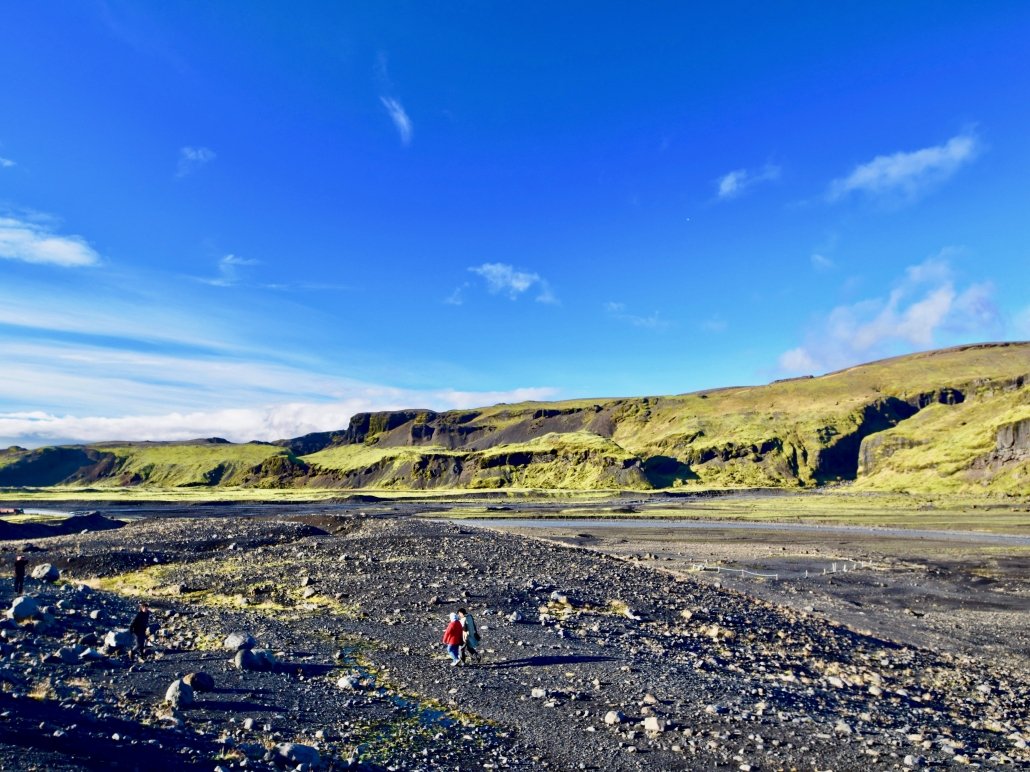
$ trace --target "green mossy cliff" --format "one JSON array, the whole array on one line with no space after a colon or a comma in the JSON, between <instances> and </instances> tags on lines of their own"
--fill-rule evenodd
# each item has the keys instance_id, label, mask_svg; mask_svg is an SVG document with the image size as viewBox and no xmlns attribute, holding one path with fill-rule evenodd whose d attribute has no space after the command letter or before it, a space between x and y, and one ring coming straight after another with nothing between
<instances>
[{"instance_id":1,"label":"green mossy cliff","mask_svg":"<svg viewBox=\"0 0 1030 772\"><path fill-rule=\"evenodd\" d=\"M0 486L160 487L367 488L406 490L519 488L584 490L619 489L762 487L802 488L852 480L856 489L1030 494L1030 343L970 345L884 360L813 378L790 379L762 386L719 389L674 396L497 405L481 409L443 412L413 410L355 414L346 430L314 434L275 443L230 444L216 439L182 443L125 443L0 451Z\"/></svg>"}]
</instances>

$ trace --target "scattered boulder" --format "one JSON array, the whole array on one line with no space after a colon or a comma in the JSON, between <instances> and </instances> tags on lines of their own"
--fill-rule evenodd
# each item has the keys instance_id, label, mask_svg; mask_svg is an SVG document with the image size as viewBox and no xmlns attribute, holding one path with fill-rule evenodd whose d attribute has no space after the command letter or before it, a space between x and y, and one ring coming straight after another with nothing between
<instances>
[{"instance_id":1,"label":"scattered boulder","mask_svg":"<svg viewBox=\"0 0 1030 772\"><path fill-rule=\"evenodd\" d=\"M210 674L203 672L193 672L188 674L182 679L184 683L191 687L194 692L209 692L214 690L215 686L214 679Z\"/></svg>"},{"instance_id":2,"label":"scattered boulder","mask_svg":"<svg viewBox=\"0 0 1030 772\"><path fill-rule=\"evenodd\" d=\"M508 618L511 623L518 623L522 622L524 618L522 614L517 610L511 613Z\"/></svg>"},{"instance_id":3,"label":"scattered boulder","mask_svg":"<svg viewBox=\"0 0 1030 772\"><path fill-rule=\"evenodd\" d=\"M256 640L249 633L239 632L228 634L223 643L223 648L230 651L249 650L254 648L257 644Z\"/></svg>"},{"instance_id":4,"label":"scattered boulder","mask_svg":"<svg viewBox=\"0 0 1030 772\"><path fill-rule=\"evenodd\" d=\"M648 716L644 719L643 726L645 731L656 734L665 732L667 727L667 721L656 716Z\"/></svg>"},{"instance_id":5,"label":"scattered boulder","mask_svg":"<svg viewBox=\"0 0 1030 772\"><path fill-rule=\"evenodd\" d=\"M12 619L17 622L24 621L36 617L40 612L39 606L35 600L28 596L21 596L15 599L7 613L8 618Z\"/></svg>"},{"instance_id":6,"label":"scattered boulder","mask_svg":"<svg viewBox=\"0 0 1030 772\"><path fill-rule=\"evenodd\" d=\"M188 707L194 704L194 689L182 679L177 679L168 688L165 695L164 702L176 708Z\"/></svg>"},{"instance_id":7,"label":"scattered boulder","mask_svg":"<svg viewBox=\"0 0 1030 772\"><path fill-rule=\"evenodd\" d=\"M77 664L80 660L81 654L86 651L85 647L79 646L62 646L56 653L59 659L66 664Z\"/></svg>"},{"instance_id":8,"label":"scattered boulder","mask_svg":"<svg viewBox=\"0 0 1030 772\"><path fill-rule=\"evenodd\" d=\"M133 634L127 629L116 629L108 632L104 639L104 646L109 649L122 651L131 649L135 642Z\"/></svg>"},{"instance_id":9,"label":"scattered boulder","mask_svg":"<svg viewBox=\"0 0 1030 772\"><path fill-rule=\"evenodd\" d=\"M277 664L276 658L272 652L262 649L240 649L236 654L233 660L234 667L242 671L269 671L274 669Z\"/></svg>"},{"instance_id":10,"label":"scattered boulder","mask_svg":"<svg viewBox=\"0 0 1030 772\"><path fill-rule=\"evenodd\" d=\"M548 696L548 692L545 688L536 687L531 690L531 697L534 699L546 699Z\"/></svg>"},{"instance_id":11,"label":"scattered boulder","mask_svg":"<svg viewBox=\"0 0 1030 772\"><path fill-rule=\"evenodd\" d=\"M34 567L31 573L32 578L43 582L52 583L56 582L60 577L60 571L54 566L48 563L44 563Z\"/></svg>"},{"instance_id":12,"label":"scattered boulder","mask_svg":"<svg viewBox=\"0 0 1030 772\"><path fill-rule=\"evenodd\" d=\"M256 671L260 670L260 661L250 649L239 649L232 661L234 666L241 671Z\"/></svg>"},{"instance_id":13,"label":"scattered boulder","mask_svg":"<svg viewBox=\"0 0 1030 772\"><path fill-rule=\"evenodd\" d=\"M604 718L604 722L608 725L612 726L624 723L626 722L626 716L620 711L609 711Z\"/></svg>"},{"instance_id":14,"label":"scattered boulder","mask_svg":"<svg viewBox=\"0 0 1030 772\"><path fill-rule=\"evenodd\" d=\"M281 765L288 765L292 768L304 764L316 769L320 763L320 753L314 748L303 744L287 742L276 745L275 750L275 760Z\"/></svg>"}]
</instances>

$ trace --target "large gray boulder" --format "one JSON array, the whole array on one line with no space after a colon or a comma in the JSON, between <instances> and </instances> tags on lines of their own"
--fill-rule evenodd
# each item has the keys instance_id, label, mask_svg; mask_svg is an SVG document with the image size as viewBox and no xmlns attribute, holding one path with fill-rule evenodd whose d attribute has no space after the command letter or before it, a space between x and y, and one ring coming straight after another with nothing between
<instances>
[{"instance_id":1,"label":"large gray boulder","mask_svg":"<svg viewBox=\"0 0 1030 772\"><path fill-rule=\"evenodd\" d=\"M60 571L54 566L48 563L44 563L34 567L31 573L32 578L41 581L52 583L56 582L60 577Z\"/></svg>"},{"instance_id":2,"label":"large gray boulder","mask_svg":"<svg viewBox=\"0 0 1030 772\"><path fill-rule=\"evenodd\" d=\"M317 768L320 763L320 753L314 748L303 744L286 742L276 745L275 751L276 759L281 763L289 764L291 768L303 764L308 765L313 768Z\"/></svg>"},{"instance_id":3,"label":"large gray boulder","mask_svg":"<svg viewBox=\"0 0 1030 772\"><path fill-rule=\"evenodd\" d=\"M171 684L168 688L165 695L164 702L176 708L193 706L194 702L194 692L192 687L185 683L183 679L178 679Z\"/></svg>"},{"instance_id":4,"label":"large gray boulder","mask_svg":"<svg viewBox=\"0 0 1030 772\"><path fill-rule=\"evenodd\" d=\"M33 598L26 596L20 596L14 600L11 607L7 612L7 617L17 622L21 622L35 617L40 614L40 609L37 603Z\"/></svg>"},{"instance_id":5,"label":"large gray boulder","mask_svg":"<svg viewBox=\"0 0 1030 772\"><path fill-rule=\"evenodd\" d=\"M253 649L256 645L256 640L249 633L241 632L236 632L228 635L223 642L223 649L231 651L248 650Z\"/></svg>"},{"instance_id":6,"label":"large gray boulder","mask_svg":"<svg viewBox=\"0 0 1030 772\"><path fill-rule=\"evenodd\" d=\"M127 629L110 630L104 638L104 646L109 649L125 651L131 649L135 642L135 636Z\"/></svg>"}]
</instances>

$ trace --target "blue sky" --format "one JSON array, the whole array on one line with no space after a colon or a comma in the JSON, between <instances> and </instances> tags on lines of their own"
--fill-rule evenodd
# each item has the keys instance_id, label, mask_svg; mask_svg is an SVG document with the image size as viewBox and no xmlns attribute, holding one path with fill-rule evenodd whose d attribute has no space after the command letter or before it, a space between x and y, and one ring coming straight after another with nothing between
<instances>
[{"instance_id":1,"label":"blue sky","mask_svg":"<svg viewBox=\"0 0 1030 772\"><path fill-rule=\"evenodd\" d=\"M342 427L357 410L409 407L449 408L529 399L668 394L826 371L884 356L972 341L1030 339L1030 7L1025 3L390 3L44 2L4 5L0 27L0 72L5 72L0 132L0 444L209 436L265 440Z\"/></svg>"}]
</instances>

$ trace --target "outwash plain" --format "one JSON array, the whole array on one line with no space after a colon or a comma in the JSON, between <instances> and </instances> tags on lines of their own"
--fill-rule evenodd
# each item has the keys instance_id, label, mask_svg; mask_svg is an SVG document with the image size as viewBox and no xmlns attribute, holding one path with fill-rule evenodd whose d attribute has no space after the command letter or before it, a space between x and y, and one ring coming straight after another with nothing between
<instances>
[{"instance_id":1,"label":"outwash plain","mask_svg":"<svg viewBox=\"0 0 1030 772\"><path fill-rule=\"evenodd\" d=\"M355 416L347 429L272 443L118 443L0 451L1 504L0 549L9 612L0 629L0 769L800 769L1027 768L1030 759L1030 344L963 347L874 363L817 378L677 396L496 406L451 414L416 410ZM468 607L483 630L483 662L451 668L440 641L447 613ZM129 656L125 629L141 600L151 604L151 651L141 662ZM31 563L25 600L12 600L11 565L19 552Z\"/></svg>"}]
</instances>

